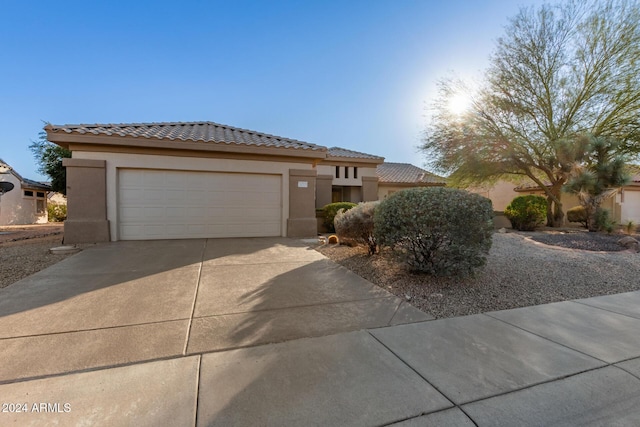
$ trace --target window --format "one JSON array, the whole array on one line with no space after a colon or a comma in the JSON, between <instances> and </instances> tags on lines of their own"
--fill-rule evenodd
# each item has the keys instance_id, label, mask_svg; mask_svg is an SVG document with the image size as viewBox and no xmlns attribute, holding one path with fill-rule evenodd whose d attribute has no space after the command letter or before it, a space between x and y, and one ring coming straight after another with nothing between
<instances>
[{"instance_id":1,"label":"window","mask_svg":"<svg viewBox=\"0 0 640 427\"><path fill-rule=\"evenodd\" d=\"M355 167L354 168L353 178L356 179L358 178L358 169L359 168Z\"/></svg>"},{"instance_id":2,"label":"window","mask_svg":"<svg viewBox=\"0 0 640 427\"><path fill-rule=\"evenodd\" d=\"M45 197L45 193L43 192L37 192L36 194L38 198L43 198Z\"/></svg>"},{"instance_id":3,"label":"window","mask_svg":"<svg viewBox=\"0 0 640 427\"><path fill-rule=\"evenodd\" d=\"M24 197L33 197L34 195L33 191L29 190L24 190L24 194L23 192Z\"/></svg>"},{"instance_id":4,"label":"window","mask_svg":"<svg viewBox=\"0 0 640 427\"><path fill-rule=\"evenodd\" d=\"M335 176L336 178L340 178L340 168L341 167L337 166L335 168Z\"/></svg>"},{"instance_id":5,"label":"window","mask_svg":"<svg viewBox=\"0 0 640 427\"><path fill-rule=\"evenodd\" d=\"M345 178L348 179L349 177L349 168L347 167L345 167Z\"/></svg>"}]
</instances>

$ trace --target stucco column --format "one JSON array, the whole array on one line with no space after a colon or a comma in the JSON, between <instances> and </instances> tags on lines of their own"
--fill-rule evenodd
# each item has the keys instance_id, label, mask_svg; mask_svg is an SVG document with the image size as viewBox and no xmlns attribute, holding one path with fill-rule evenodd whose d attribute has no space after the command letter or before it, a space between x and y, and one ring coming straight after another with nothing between
<instances>
[{"instance_id":1,"label":"stucco column","mask_svg":"<svg viewBox=\"0 0 640 427\"><path fill-rule=\"evenodd\" d=\"M374 177L362 176L362 200L365 202L378 200L378 177Z\"/></svg>"},{"instance_id":2,"label":"stucco column","mask_svg":"<svg viewBox=\"0 0 640 427\"><path fill-rule=\"evenodd\" d=\"M64 242L72 244L77 243L87 243L106 242L110 241L109 224L106 215L106 160L96 160L65 158L62 163L66 168L67 202L67 219L64 224Z\"/></svg>"},{"instance_id":3,"label":"stucco column","mask_svg":"<svg viewBox=\"0 0 640 427\"><path fill-rule=\"evenodd\" d=\"M315 205L316 209L319 209L332 202L332 189L333 175L318 175L316 179L316 203Z\"/></svg>"},{"instance_id":4,"label":"stucco column","mask_svg":"<svg viewBox=\"0 0 640 427\"><path fill-rule=\"evenodd\" d=\"M317 171L313 170L301 170L291 169L289 172L289 217L287 221L287 237L312 237L317 235L317 223L315 215L316 181Z\"/></svg>"}]
</instances>

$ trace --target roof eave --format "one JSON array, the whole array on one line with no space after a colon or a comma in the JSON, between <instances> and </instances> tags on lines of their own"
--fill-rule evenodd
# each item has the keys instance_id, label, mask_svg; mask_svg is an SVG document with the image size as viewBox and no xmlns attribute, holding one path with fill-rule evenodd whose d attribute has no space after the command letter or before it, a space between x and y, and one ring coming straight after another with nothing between
<instances>
[{"instance_id":1,"label":"roof eave","mask_svg":"<svg viewBox=\"0 0 640 427\"><path fill-rule=\"evenodd\" d=\"M326 162L330 162L353 163L364 163L374 165L378 165L384 163L384 158L380 157L381 158L364 158L341 156L335 156L327 154L326 158Z\"/></svg>"},{"instance_id":2,"label":"roof eave","mask_svg":"<svg viewBox=\"0 0 640 427\"><path fill-rule=\"evenodd\" d=\"M419 187L440 186L446 186L446 182L403 182L383 181L379 179L379 185L395 186L402 187Z\"/></svg>"},{"instance_id":3,"label":"roof eave","mask_svg":"<svg viewBox=\"0 0 640 427\"><path fill-rule=\"evenodd\" d=\"M203 151L256 154L319 159L326 159L326 148L320 147L316 149L271 147L265 146L242 145L231 143L223 143L197 142L189 140L172 140L140 137L140 138L116 136L61 133L45 128L48 140L68 149L70 144L80 144L121 147L158 148L176 150Z\"/></svg>"}]
</instances>

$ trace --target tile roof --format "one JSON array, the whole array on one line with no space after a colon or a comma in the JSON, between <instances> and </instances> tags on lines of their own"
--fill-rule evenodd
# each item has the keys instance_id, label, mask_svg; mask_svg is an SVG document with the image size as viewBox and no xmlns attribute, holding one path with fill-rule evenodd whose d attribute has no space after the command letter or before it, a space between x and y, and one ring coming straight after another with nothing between
<instances>
[{"instance_id":1,"label":"tile roof","mask_svg":"<svg viewBox=\"0 0 640 427\"><path fill-rule=\"evenodd\" d=\"M385 162L377 166L377 174L380 183L399 183L416 184L420 183L431 184L446 184L446 179L438 176L420 168L408 163L399 163Z\"/></svg>"},{"instance_id":2,"label":"tile roof","mask_svg":"<svg viewBox=\"0 0 640 427\"><path fill-rule=\"evenodd\" d=\"M357 159L385 160L382 157L346 149L338 147L332 147L328 149L327 155L333 157L341 157Z\"/></svg>"},{"instance_id":3,"label":"tile roof","mask_svg":"<svg viewBox=\"0 0 640 427\"><path fill-rule=\"evenodd\" d=\"M23 177L12 168L9 164L5 162L0 158L0 166L8 168L7 173L14 175L21 183L21 187L31 189L41 190L46 191L51 191L51 187L48 183L44 183L28 179Z\"/></svg>"},{"instance_id":4,"label":"tile roof","mask_svg":"<svg viewBox=\"0 0 640 427\"><path fill-rule=\"evenodd\" d=\"M82 134L126 137L151 139L189 141L197 142L254 146L321 151L326 151L326 147L301 141L219 124L211 122L177 122L173 123L147 123L111 124L46 125L45 130L55 133L62 132L69 134Z\"/></svg>"},{"instance_id":5,"label":"tile roof","mask_svg":"<svg viewBox=\"0 0 640 427\"><path fill-rule=\"evenodd\" d=\"M22 186L26 188L31 188L41 190L50 191L52 190L50 185L45 183L40 182L24 178L22 178Z\"/></svg>"}]
</instances>

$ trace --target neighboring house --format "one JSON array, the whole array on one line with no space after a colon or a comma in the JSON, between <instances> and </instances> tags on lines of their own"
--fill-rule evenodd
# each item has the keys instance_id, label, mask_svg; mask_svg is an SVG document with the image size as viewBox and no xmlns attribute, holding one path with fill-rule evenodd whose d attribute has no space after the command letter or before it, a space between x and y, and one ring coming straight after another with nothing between
<instances>
[{"instance_id":1,"label":"neighboring house","mask_svg":"<svg viewBox=\"0 0 640 427\"><path fill-rule=\"evenodd\" d=\"M24 178L20 175L7 164L0 159L0 182L10 182L14 187L11 191L4 193L0 198L0 225L18 225L42 223L47 223L47 192L51 190L49 185Z\"/></svg>"},{"instance_id":2,"label":"neighboring house","mask_svg":"<svg viewBox=\"0 0 640 427\"><path fill-rule=\"evenodd\" d=\"M337 199L361 201L377 200L377 180L375 169L383 158L232 127L209 122L167 123L84 125L46 125L47 139L72 151L72 158L62 160L67 170L67 195L68 217L65 223L65 243L129 240L196 238L210 237L315 236L317 232L316 208Z\"/></svg>"},{"instance_id":3,"label":"neighboring house","mask_svg":"<svg viewBox=\"0 0 640 427\"><path fill-rule=\"evenodd\" d=\"M640 166L630 166L632 177L631 182L627 185L619 189L615 196L604 201L602 207L609 210L611 214L611 218L620 224L623 224L630 220L640 224ZM479 187L469 188L468 190L482 195L491 199L495 211L503 211L514 198L520 195L533 194L545 196L544 192L535 183L516 184L506 181L498 181L497 183L483 187ZM561 195L561 200L565 214L567 210L580 204L577 196L573 194L563 192Z\"/></svg>"},{"instance_id":4,"label":"neighboring house","mask_svg":"<svg viewBox=\"0 0 640 427\"><path fill-rule=\"evenodd\" d=\"M446 179L433 174L427 171L408 163L399 163L385 162L377 166L378 186L378 199L382 200L397 191L409 188L419 187L446 186Z\"/></svg>"},{"instance_id":5,"label":"neighboring house","mask_svg":"<svg viewBox=\"0 0 640 427\"><path fill-rule=\"evenodd\" d=\"M636 165L630 165L629 170L631 173L631 182L620 189L615 197L615 201L619 208L619 215L614 217L619 223L623 224L630 221L640 224L640 166Z\"/></svg>"},{"instance_id":6,"label":"neighboring house","mask_svg":"<svg viewBox=\"0 0 640 427\"><path fill-rule=\"evenodd\" d=\"M491 184L479 185L477 186L466 188L467 191L476 193L492 200L493 210L499 212L503 212L515 197L522 195L515 189L520 185L509 181L501 180Z\"/></svg>"},{"instance_id":7,"label":"neighboring house","mask_svg":"<svg viewBox=\"0 0 640 427\"><path fill-rule=\"evenodd\" d=\"M64 194L56 192L52 192L48 193L48 202L52 204L62 205L66 205L67 203L66 197Z\"/></svg>"}]
</instances>

